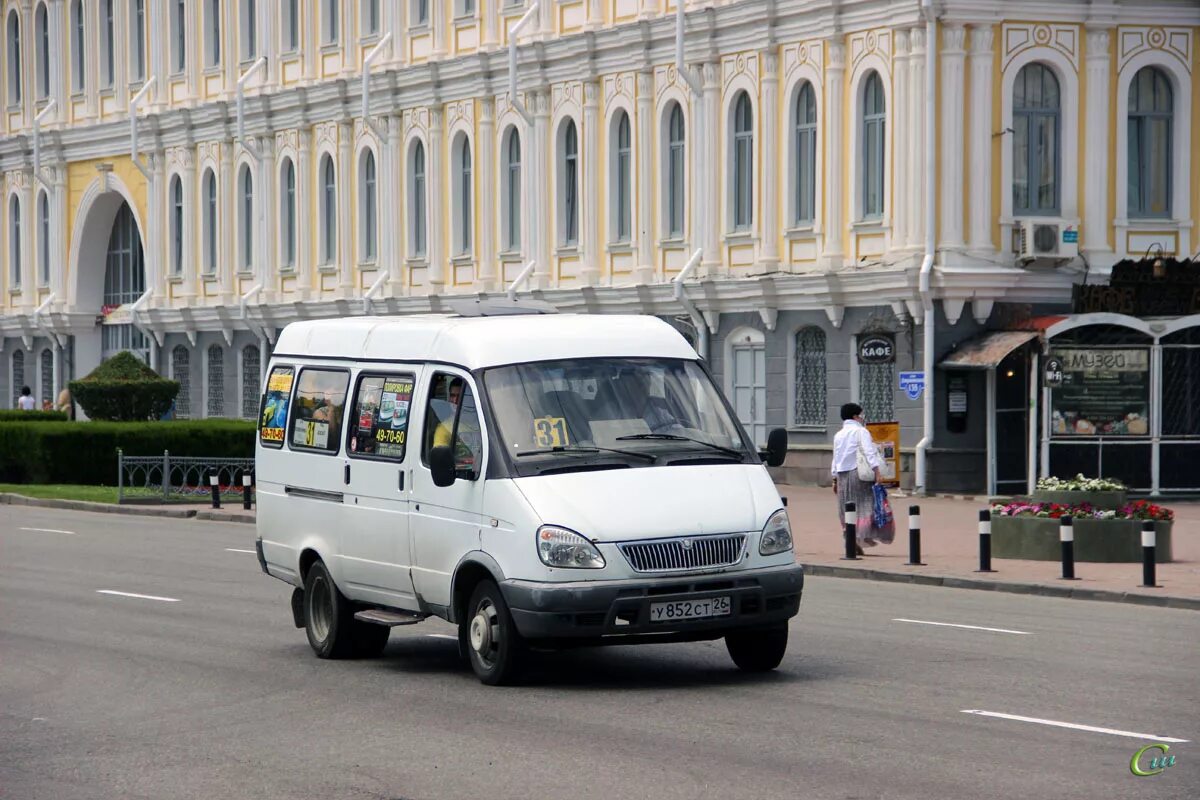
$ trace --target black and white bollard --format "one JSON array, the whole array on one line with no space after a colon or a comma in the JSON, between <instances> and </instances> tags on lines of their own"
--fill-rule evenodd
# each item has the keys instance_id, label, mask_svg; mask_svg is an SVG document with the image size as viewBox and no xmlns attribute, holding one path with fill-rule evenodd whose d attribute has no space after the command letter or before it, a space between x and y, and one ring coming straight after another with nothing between
<instances>
[{"instance_id":1,"label":"black and white bollard","mask_svg":"<svg viewBox=\"0 0 1200 800\"><path fill-rule=\"evenodd\" d=\"M852 502L847 502L844 507L844 514L843 518L844 528L844 539L845 553L841 560L860 560L857 554L856 527L856 505Z\"/></svg>"},{"instance_id":2,"label":"black and white bollard","mask_svg":"<svg viewBox=\"0 0 1200 800\"><path fill-rule=\"evenodd\" d=\"M981 509L978 517L979 545L979 568L977 572L986 573L995 572L991 567L991 509Z\"/></svg>"},{"instance_id":3,"label":"black and white bollard","mask_svg":"<svg viewBox=\"0 0 1200 800\"><path fill-rule=\"evenodd\" d=\"M208 477L211 493L213 509L220 509L220 498L219 479L217 470L210 470Z\"/></svg>"},{"instance_id":4,"label":"black and white bollard","mask_svg":"<svg viewBox=\"0 0 1200 800\"><path fill-rule=\"evenodd\" d=\"M1158 588L1156 582L1156 526L1154 521L1147 520L1143 522L1141 535L1143 555L1143 587L1150 588Z\"/></svg>"},{"instance_id":5,"label":"black and white bollard","mask_svg":"<svg viewBox=\"0 0 1200 800\"><path fill-rule=\"evenodd\" d=\"M1074 566L1074 545L1073 518L1069 516L1060 517L1060 538L1062 554L1062 580L1076 580Z\"/></svg>"},{"instance_id":6,"label":"black and white bollard","mask_svg":"<svg viewBox=\"0 0 1200 800\"><path fill-rule=\"evenodd\" d=\"M243 510L251 510L251 496L252 474L248 469L242 473L243 505Z\"/></svg>"},{"instance_id":7,"label":"black and white bollard","mask_svg":"<svg viewBox=\"0 0 1200 800\"><path fill-rule=\"evenodd\" d=\"M913 566L922 566L926 565L921 561L921 534L920 507L916 505L909 506L909 561L906 565Z\"/></svg>"}]
</instances>

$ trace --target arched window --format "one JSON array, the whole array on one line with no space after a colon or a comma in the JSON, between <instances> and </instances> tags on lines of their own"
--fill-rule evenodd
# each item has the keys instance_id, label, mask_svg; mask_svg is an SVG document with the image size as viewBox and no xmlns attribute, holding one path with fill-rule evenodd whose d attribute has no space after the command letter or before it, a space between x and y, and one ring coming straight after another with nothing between
<instances>
[{"instance_id":1,"label":"arched window","mask_svg":"<svg viewBox=\"0 0 1200 800\"><path fill-rule=\"evenodd\" d=\"M253 180L251 171L248 165L242 165L239 183L239 200L238 204L240 243L240 265L245 271L253 268L253 235L254 231L253 214Z\"/></svg>"},{"instance_id":2,"label":"arched window","mask_svg":"<svg viewBox=\"0 0 1200 800\"><path fill-rule=\"evenodd\" d=\"M39 286L48 286L50 282L50 210L47 192L41 191L38 198L38 244Z\"/></svg>"},{"instance_id":3,"label":"arched window","mask_svg":"<svg viewBox=\"0 0 1200 800\"><path fill-rule=\"evenodd\" d=\"M209 0L206 4L206 66L211 67L219 65L221 60L221 23L220 19L221 9L221 0Z\"/></svg>"},{"instance_id":4,"label":"arched window","mask_svg":"<svg viewBox=\"0 0 1200 800\"><path fill-rule=\"evenodd\" d=\"M206 417L220 417L224 415L224 386L223 349L219 344L212 344L207 350Z\"/></svg>"},{"instance_id":5,"label":"arched window","mask_svg":"<svg viewBox=\"0 0 1200 800\"><path fill-rule=\"evenodd\" d=\"M731 183L732 193L732 220L734 230L748 230L753 222L753 110L748 93L742 90L738 95L734 105L733 136L733 179Z\"/></svg>"},{"instance_id":6,"label":"arched window","mask_svg":"<svg viewBox=\"0 0 1200 800\"><path fill-rule=\"evenodd\" d=\"M795 425L824 427L827 421L826 362L826 336L822 329L815 327L805 327L795 334L794 370L795 390L793 421Z\"/></svg>"},{"instance_id":7,"label":"arched window","mask_svg":"<svg viewBox=\"0 0 1200 800\"><path fill-rule=\"evenodd\" d=\"M282 220L282 233L281 260L283 268L294 268L296 259L296 182L294 162L288 157L284 162L282 170L283 197Z\"/></svg>"},{"instance_id":8,"label":"arched window","mask_svg":"<svg viewBox=\"0 0 1200 800\"><path fill-rule=\"evenodd\" d=\"M243 32L242 43L242 54L243 60L251 60L257 57L257 12L255 0L243 0L243 17L242 28Z\"/></svg>"},{"instance_id":9,"label":"arched window","mask_svg":"<svg viewBox=\"0 0 1200 800\"><path fill-rule=\"evenodd\" d=\"M177 175L172 178L170 189L171 205L170 227L171 245L171 268L174 275L182 274L183 266L184 238L184 221L183 190L181 178Z\"/></svg>"},{"instance_id":10,"label":"arched window","mask_svg":"<svg viewBox=\"0 0 1200 800\"><path fill-rule=\"evenodd\" d=\"M337 205L335 171L332 158L326 154L321 160L321 193L320 202L321 224L321 264L332 264L336 263L337 233Z\"/></svg>"},{"instance_id":11,"label":"arched window","mask_svg":"<svg viewBox=\"0 0 1200 800\"><path fill-rule=\"evenodd\" d=\"M359 214L362 238L361 245L361 259L365 261L374 261L377 253L377 185L375 156L369 148L362 153L360 179L361 191L360 210Z\"/></svg>"},{"instance_id":12,"label":"arched window","mask_svg":"<svg viewBox=\"0 0 1200 800\"><path fill-rule=\"evenodd\" d=\"M1013 214L1044 215L1058 214L1060 206L1059 189L1061 162L1059 153L1061 100L1058 80L1049 66L1039 63L1030 63L1021 69L1016 78L1013 89Z\"/></svg>"},{"instance_id":13,"label":"arched window","mask_svg":"<svg viewBox=\"0 0 1200 800\"><path fill-rule=\"evenodd\" d=\"M133 303L143 296L146 287L145 262L139 229L130 206L123 201L113 221L106 256L102 307L114 308ZM146 363L150 357L150 339L139 329L129 323L102 325L101 334L101 358L105 360L123 351L129 351Z\"/></svg>"},{"instance_id":14,"label":"arched window","mask_svg":"<svg viewBox=\"0 0 1200 800\"><path fill-rule=\"evenodd\" d=\"M9 201L9 244L10 288L20 288L22 283L21 252L21 213L19 197L12 195Z\"/></svg>"},{"instance_id":15,"label":"arched window","mask_svg":"<svg viewBox=\"0 0 1200 800\"><path fill-rule=\"evenodd\" d=\"M72 91L76 93L84 91L86 74L86 45L84 11L81 0L74 0L71 5L71 17L70 22L73 46L72 59Z\"/></svg>"},{"instance_id":16,"label":"arched window","mask_svg":"<svg viewBox=\"0 0 1200 800\"><path fill-rule=\"evenodd\" d=\"M103 16L102 39L104 47L103 74L103 86L107 88L113 87L115 80L115 71L114 10L113 5L115 0L102 0L102 12Z\"/></svg>"},{"instance_id":17,"label":"arched window","mask_svg":"<svg viewBox=\"0 0 1200 800\"><path fill-rule=\"evenodd\" d=\"M18 15L15 9L9 12L7 24L8 63L8 101L10 105L20 104L22 95L21 91L22 85L21 68L22 62L20 48L20 24Z\"/></svg>"},{"instance_id":18,"label":"arched window","mask_svg":"<svg viewBox=\"0 0 1200 800\"><path fill-rule=\"evenodd\" d=\"M812 84L806 81L802 85L796 99L793 123L794 129L794 176L794 196L793 221L798 224L810 224L814 221L816 192L815 185L817 142L817 110L815 93Z\"/></svg>"},{"instance_id":19,"label":"arched window","mask_svg":"<svg viewBox=\"0 0 1200 800\"><path fill-rule=\"evenodd\" d=\"M877 219L882 216L884 207L884 186L886 118L885 98L882 82L878 73L872 70L865 79L863 88L862 139L862 161L861 166L863 174L861 207L863 219Z\"/></svg>"},{"instance_id":20,"label":"arched window","mask_svg":"<svg viewBox=\"0 0 1200 800\"><path fill-rule=\"evenodd\" d=\"M256 345L247 345L242 349L241 378L241 417L249 419L256 418L258 413L260 370L260 351Z\"/></svg>"},{"instance_id":21,"label":"arched window","mask_svg":"<svg viewBox=\"0 0 1200 800\"><path fill-rule=\"evenodd\" d=\"M186 346L178 345L172 350L171 361L171 378L181 385L175 401L175 417L185 419L190 417L190 351Z\"/></svg>"},{"instance_id":22,"label":"arched window","mask_svg":"<svg viewBox=\"0 0 1200 800\"><path fill-rule=\"evenodd\" d=\"M452 189L455 208L454 216L456 223L455 237L456 253L460 255L470 254L472 243L472 159L469 141L464 133L459 136L455 150L455 184Z\"/></svg>"},{"instance_id":23,"label":"arched window","mask_svg":"<svg viewBox=\"0 0 1200 800\"><path fill-rule=\"evenodd\" d=\"M574 120L568 119L564 124L561 136L559 170L559 191L560 245L569 246L578 244L578 136Z\"/></svg>"},{"instance_id":24,"label":"arched window","mask_svg":"<svg viewBox=\"0 0 1200 800\"><path fill-rule=\"evenodd\" d=\"M298 0L283 0L282 5L283 20L282 31L283 40L282 47L283 52L295 52L299 46L299 19Z\"/></svg>"},{"instance_id":25,"label":"arched window","mask_svg":"<svg viewBox=\"0 0 1200 800\"><path fill-rule=\"evenodd\" d=\"M217 229L218 225L217 204L217 188L215 175L212 170L207 170L203 180L205 202L204 215L204 271L209 274L215 273L217 265Z\"/></svg>"},{"instance_id":26,"label":"arched window","mask_svg":"<svg viewBox=\"0 0 1200 800\"><path fill-rule=\"evenodd\" d=\"M40 399L43 405L48 402L53 403L55 398L53 372L53 352L50 348L46 348L41 351L39 359L40 363L39 388Z\"/></svg>"},{"instance_id":27,"label":"arched window","mask_svg":"<svg viewBox=\"0 0 1200 800\"><path fill-rule=\"evenodd\" d=\"M50 41L47 9L45 3L39 3L35 15L35 34L37 71L36 76L36 95L39 100L46 98L50 92L50 61L49 50Z\"/></svg>"},{"instance_id":28,"label":"arched window","mask_svg":"<svg viewBox=\"0 0 1200 800\"><path fill-rule=\"evenodd\" d=\"M11 375L12 381L11 385L13 398L12 405L13 408L18 408L18 399L21 395L21 391L25 382L24 355L24 351L18 349L13 352L11 358Z\"/></svg>"},{"instance_id":29,"label":"arched window","mask_svg":"<svg viewBox=\"0 0 1200 800\"><path fill-rule=\"evenodd\" d=\"M1172 138L1174 102L1171 84L1164 71L1156 67L1144 67L1135 74L1129 90L1128 121L1128 213L1130 217L1147 218L1167 218L1171 217L1172 171Z\"/></svg>"},{"instance_id":30,"label":"arched window","mask_svg":"<svg viewBox=\"0 0 1200 800\"><path fill-rule=\"evenodd\" d=\"M518 130L515 126L510 128L507 134L504 148L505 160L503 175L503 196L502 213L504 229L503 249L514 252L521 250L521 144Z\"/></svg>"},{"instance_id":31,"label":"arched window","mask_svg":"<svg viewBox=\"0 0 1200 800\"><path fill-rule=\"evenodd\" d=\"M340 8L340 4L339 0L323 0L323 37L322 41L327 44L333 44L337 42L338 38L338 29Z\"/></svg>"},{"instance_id":32,"label":"arched window","mask_svg":"<svg viewBox=\"0 0 1200 800\"><path fill-rule=\"evenodd\" d=\"M133 58L132 63L133 72L132 77L135 82L139 82L145 79L145 5L144 0L132 0L130 12L130 34Z\"/></svg>"},{"instance_id":33,"label":"arched window","mask_svg":"<svg viewBox=\"0 0 1200 800\"><path fill-rule=\"evenodd\" d=\"M186 68L186 58L187 50L186 45L187 19L188 15L187 8L187 0L174 0L171 17L172 32L171 47L173 72L178 73L183 72Z\"/></svg>"},{"instance_id":34,"label":"arched window","mask_svg":"<svg viewBox=\"0 0 1200 800\"><path fill-rule=\"evenodd\" d=\"M631 240L632 218L631 174L632 146L630 125L628 113L622 110L616 113L613 123L613 134L609 141L615 142L615 148L610 151L611 184L613 192L610 208L612 219L610 234L613 240L619 242L627 242Z\"/></svg>"},{"instance_id":35,"label":"arched window","mask_svg":"<svg viewBox=\"0 0 1200 800\"><path fill-rule=\"evenodd\" d=\"M664 159L666 166L666 178L664 185L666 196L664 206L666 227L669 238L681 238L684 233L684 218L686 206L685 195L685 177L686 173L685 154L685 126L682 108L678 102L672 104L668 117L666 151Z\"/></svg>"},{"instance_id":36,"label":"arched window","mask_svg":"<svg viewBox=\"0 0 1200 800\"><path fill-rule=\"evenodd\" d=\"M425 149L423 143L418 140L413 144L410 160L410 219L410 255L417 258L426 256L427 212Z\"/></svg>"}]
</instances>

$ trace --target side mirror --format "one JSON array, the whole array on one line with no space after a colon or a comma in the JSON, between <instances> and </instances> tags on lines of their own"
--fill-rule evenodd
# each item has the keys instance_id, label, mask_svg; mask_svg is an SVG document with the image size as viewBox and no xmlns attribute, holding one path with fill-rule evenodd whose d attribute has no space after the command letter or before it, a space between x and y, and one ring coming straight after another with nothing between
<instances>
[{"instance_id":1,"label":"side mirror","mask_svg":"<svg viewBox=\"0 0 1200 800\"><path fill-rule=\"evenodd\" d=\"M456 473L454 455L451 446L434 446L429 452L429 465L435 487L449 487L456 481Z\"/></svg>"},{"instance_id":2,"label":"side mirror","mask_svg":"<svg viewBox=\"0 0 1200 800\"><path fill-rule=\"evenodd\" d=\"M778 467L782 465L786 458L788 447L788 435L785 428L776 428L771 431L768 436L767 448L759 454L769 467Z\"/></svg>"}]
</instances>

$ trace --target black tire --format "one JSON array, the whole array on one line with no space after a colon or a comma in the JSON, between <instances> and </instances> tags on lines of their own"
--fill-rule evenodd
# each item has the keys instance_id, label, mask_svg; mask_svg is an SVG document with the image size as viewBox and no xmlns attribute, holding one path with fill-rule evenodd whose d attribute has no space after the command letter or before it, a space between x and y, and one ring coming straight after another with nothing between
<instances>
[{"instance_id":1,"label":"black tire","mask_svg":"<svg viewBox=\"0 0 1200 800\"><path fill-rule=\"evenodd\" d=\"M497 585L492 580L483 580L475 587L459 625L460 630L459 639L465 644L470 665L481 682L487 685L501 685L513 683L519 675L524 659L525 643L517 630L505 601Z\"/></svg>"},{"instance_id":2,"label":"black tire","mask_svg":"<svg viewBox=\"0 0 1200 800\"><path fill-rule=\"evenodd\" d=\"M785 622L774 627L730 633L724 638L730 656L739 669L749 672L764 672L772 670L779 666L786 651L788 639L788 628Z\"/></svg>"},{"instance_id":3,"label":"black tire","mask_svg":"<svg viewBox=\"0 0 1200 800\"><path fill-rule=\"evenodd\" d=\"M305 580L304 607L305 630L310 645L318 657L326 659L341 659L355 655L356 626L360 624L353 619L354 608L338 589L323 562L317 561L310 567Z\"/></svg>"}]
</instances>

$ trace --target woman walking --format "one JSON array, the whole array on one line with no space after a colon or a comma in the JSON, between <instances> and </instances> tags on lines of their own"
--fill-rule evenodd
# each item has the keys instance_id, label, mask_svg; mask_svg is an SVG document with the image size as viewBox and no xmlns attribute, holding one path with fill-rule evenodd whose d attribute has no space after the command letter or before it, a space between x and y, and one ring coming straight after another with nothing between
<instances>
[{"instance_id":1,"label":"woman walking","mask_svg":"<svg viewBox=\"0 0 1200 800\"><path fill-rule=\"evenodd\" d=\"M831 470L834 491L838 499L839 519L847 503L854 503L856 511L856 548L858 556L863 554L863 546L871 547L879 543L891 543L895 528L890 530L876 528L874 522L874 484L880 483L882 461L866 428L861 406L855 403L847 403L841 407L842 429L835 435Z\"/></svg>"}]
</instances>

